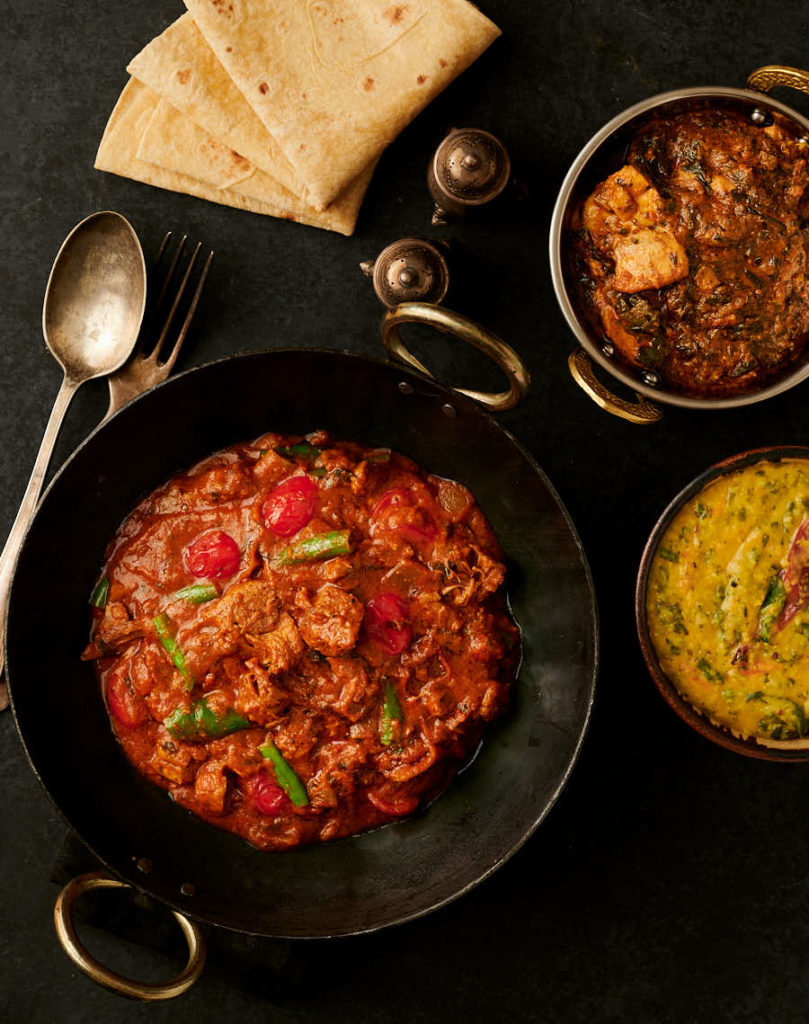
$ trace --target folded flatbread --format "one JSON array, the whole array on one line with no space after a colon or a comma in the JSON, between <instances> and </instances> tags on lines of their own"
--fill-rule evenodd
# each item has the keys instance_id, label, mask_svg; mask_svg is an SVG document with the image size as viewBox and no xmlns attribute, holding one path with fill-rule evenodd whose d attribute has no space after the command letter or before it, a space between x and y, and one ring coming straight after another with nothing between
<instances>
[{"instance_id":1,"label":"folded flatbread","mask_svg":"<svg viewBox=\"0 0 809 1024\"><path fill-rule=\"evenodd\" d=\"M481 54L500 33L498 28L466 0L203 0L183 0L200 31L305 186L307 197L317 209L323 209L369 164L430 101Z\"/></svg>"},{"instance_id":2,"label":"folded flatbread","mask_svg":"<svg viewBox=\"0 0 809 1024\"><path fill-rule=\"evenodd\" d=\"M327 229L347 235L352 233L362 199L373 169L367 169L358 187L324 211L316 211L236 153L224 146L141 83L130 78L108 121L95 162L96 168L149 184L237 208Z\"/></svg>"},{"instance_id":3,"label":"folded flatbread","mask_svg":"<svg viewBox=\"0 0 809 1024\"><path fill-rule=\"evenodd\" d=\"M146 46L128 65L127 72L167 101L215 138L237 152L295 194L304 198L304 186L264 126L205 41L190 15L186 13Z\"/></svg>"}]
</instances>

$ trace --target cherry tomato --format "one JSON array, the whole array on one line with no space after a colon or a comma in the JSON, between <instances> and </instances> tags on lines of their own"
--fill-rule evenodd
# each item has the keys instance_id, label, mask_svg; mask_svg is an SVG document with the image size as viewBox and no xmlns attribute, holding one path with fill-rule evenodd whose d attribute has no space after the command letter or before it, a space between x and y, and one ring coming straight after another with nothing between
<instances>
[{"instance_id":1,"label":"cherry tomato","mask_svg":"<svg viewBox=\"0 0 809 1024\"><path fill-rule=\"evenodd\" d=\"M386 592L374 596L366 605L365 628L368 636L382 647L384 651L392 655L399 654L408 647L412 639L412 628L409 622L409 611L407 603L394 593Z\"/></svg>"},{"instance_id":2,"label":"cherry tomato","mask_svg":"<svg viewBox=\"0 0 809 1024\"><path fill-rule=\"evenodd\" d=\"M313 480L306 476L294 476L284 481L271 491L262 505L261 516L266 527L281 537L289 537L296 533L309 523L317 510L319 493L317 486Z\"/></svg>"},{"instance_id":3,"label":"cherry tomato","mask_svg":"<svg viewBox=\"0 0 809 1024\"><path fill-rule=\"evenodd\" d=\"M128 679L129 667L125 665L113 670L107 678L106 689L107 704L110 712L119 723L128 728L132 728L145 722L149 716L148 709L142 700L137 697L132 689Z\"/></svg>"},{"instance_id":4,"label":"cherry tomato","mask_svg":"<svg viewBox=\"0 0 809 1024\"><path fill-rule=\"evenodd\" d=\"M412 506L414 503L412 494L407 490L399 488L389 490L383 493L374 506L371 513L371 519L377 519L388 509L392 507L401 505Z\"/></svg>"},{"instance_id":5,"label":"cherry tomato","mask_svg":"<svg viewBox=\"0 0 809 1024\"><path fill-rule=\"evenodd\" d=\"M392 489L383 493L374 506L371 513L372 531L379 525L386 529L399 535L412 544L432 543L437 533L437 528L430 512L418 504L414 495L405 489Z\"/></svg>"},{"instance_id":6,"label":"cherry tomato","mask_svg":"<svg viewBox=\"0 0 809 1024\"><path fill-rule=\"evenodd\" d=\"M786 601L777 622L777 629L783 629L809 602L809 518L802 522L795 534L788 552L785 572L782 570L782 578L786 586L787 594Z\"/></svg>"},{"instance_id":7,"label":"cherry tomato","mask_svg":"<svg viewBox=\"0 0 809 1024\"><path fill-rule=\"evenodd\" d=\"M431 542L436 538L437 528L431 514L422 508L416 508L409 516L396 525L396 532L412 544L426 543Z\"/></svg>"},{"instance_id":8,"label":"cherry tomato","mask_svg":"<svg viewBox=\"0 0 809 1024\"><path fill-rule=\"evenodd\" d=\"M239 569L241 558L239 547L233 538L223 531L214 530L206 533L197 538L185 551L185 566L193 577L208 579L224 579L233 576Z\"/></svg>"},{"instance_id":9,"label":"cherry tomato","mask_svg":"<svg viewBox=\"0 0 809 1024\"><path fill-rule=\"evenodd\" d=\"M244 787L256 810L261 814L267 816L274 816L280 813L288 799L284 791L277 785L269 779L267 775L262 773L245 781Z\"/></svg>"},{"instance_id":10,"label":"cherry tomato","mask_svg":"<svg viewBox=\"0 0 809 1024\"><path fill-rule=\"evenodd\" d=\"M375 808L384 814L394 817L398 817L405 816L412 813L418 805L420 798L415 796L405 797L399 797L398 799L390 800L386 799L372 790L367 793L368 799Z\"/></svg>"}]
</instances>

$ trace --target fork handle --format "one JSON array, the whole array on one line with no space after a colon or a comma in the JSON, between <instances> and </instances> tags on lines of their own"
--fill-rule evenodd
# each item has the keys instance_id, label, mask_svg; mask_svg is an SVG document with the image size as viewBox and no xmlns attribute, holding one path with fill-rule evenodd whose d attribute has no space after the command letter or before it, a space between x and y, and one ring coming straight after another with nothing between
<instances>
[{"instance_id":1,"label":"fork handle","mask_svg":"<svg viewBox=\"0 0 809 1024\"><path fill-rule=\"evenodd\" d=\"M102 424L132 399L143 391L143 387L137 387L128 386L121 371L108 376L109 402L108 408L101 422Z\"/></svg>"},{"instance_id":2,"label":"fork handle","mask_svg":"<svg viewBox=\"0 0 809 1024\"><path fill-rule=\"evenodd\" d=\"M56 398L24 496L0 558L0 623L4 626L0 636L0 677L5 667L5 624L9 593L13 573L24 536L36 509L44 480L56 440L69 404L81 382L69 379L65 376ZM0 711L8 705L7 688L3 684L0 696Z\"/></svg>"}]
</instances>

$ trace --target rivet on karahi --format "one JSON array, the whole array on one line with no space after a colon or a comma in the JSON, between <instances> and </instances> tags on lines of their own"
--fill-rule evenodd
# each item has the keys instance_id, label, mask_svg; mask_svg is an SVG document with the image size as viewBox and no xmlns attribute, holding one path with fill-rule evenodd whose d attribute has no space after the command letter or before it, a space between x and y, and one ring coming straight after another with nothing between
<instances>
[{"instance_id":1,"label":"rivet on karahi","mask_svg":"<svg viewBox=\"0 0 809 1024\"><path fill-rule=\"evenodd\" d=\"M750 114L750 119L756 126L764 126L771 122L771 119L768 114L760 109L756 108Z\"/></svg>"},{"instance_id":2,"label":"rivet on karahi","mask_svg":"<svg viewBox=\"0 0 809 1024\"><path fill-rule=\"evenodd\" d=\"M398 389L402 394L407 395L411 395L414 393L414 389L412 385L405 381L401 381L398 385Z\"/></svg>"},{"instance_id":3,"label":"rivet on karahi","mask_svg":"<svg viewBox=\"0 0 809 1024\"><path fill-rule=\"evenodd\" d=\"M441 406L442 413L449 418L453 418L457 416L457 411L454 406L449 403L446 403Z\"/></svg>"},{"instance_id":4,"label":"rivet on karahi","mask_svg":"<svg viewBox=\"0 0 809 1024\"><path fill-rule=\"evenodd\" d=\"M137 860L136 863L138 870L145 874L149 874L154 868L150 859L143 857Z\"/></svg>"},{"instance_id":5,"label":"rivet on karahi","mask_svg":"<svg viewBox=\"0 0 809 1024\"><path fill-rule=\"evenodd\" d=\"M656 386L659 382L659 378L658 374L650 370L645 370L641 375L643 382L649 386Z\"/></svg>"},{"instance_id":6,"label":"rivet on karahi","mask_svg":"<svg viewBox=\"0 0 809 1024\"><path fill-rule=\"evenodd\" d=\"M432 224L444 224L451 218L461 216L470 209L490 202L501 194L510 180L511 172L510 158L502 142L490 133L477 129L453 129L439 145L428 168L428 186L435 205Z\"/></svg>"},{"instance_id":7,"label":"rivet on karahi","mask_svg":"<svg viewBox=\"0 0 809 1024\"><path fill-rule=\"evenodd\" d=\"M602 352L607 358L611 358L614 354L615 349L613 344L609 341L605 341L602 346Z\"/></svg>"},{"instance_id":8,"label":"rivet on karahi","mask_svg":"<svg viewBox=\"0 0 809 1024\"><path fill-rule=\"evenodd\" d=\"M430 241L414 238L404 238L387 246L375 260L360 262L360 268L365 275L372 278L375 292L384 305L391 309L403 302L418 302L439 303L445 296L449 283L449 271L445 257L439 245Z\"/></svg>"},{"instance_id":9,"label":"rivet on karahi","mask_svg":"<svg viewBox=\"0 0 809 1024\"><path fill-rule=\"evenodd\" d=\"M182 896L190 897L195 894L195 884L188 882L184 882L180 887L180 892Z\"/></svg>"}]
</instances>

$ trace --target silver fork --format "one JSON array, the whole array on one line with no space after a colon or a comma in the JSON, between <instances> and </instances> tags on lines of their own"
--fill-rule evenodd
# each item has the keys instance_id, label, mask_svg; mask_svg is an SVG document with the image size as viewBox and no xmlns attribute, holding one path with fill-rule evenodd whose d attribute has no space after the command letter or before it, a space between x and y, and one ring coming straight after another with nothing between
<instances>
[{"instance_id":1,"label":"silver fork","mask_svg":"<svg viewBox=\"0 0 809 1024\"><path fill-rule=\"evenodd\" d=\"M164 312L188 237L183 235L171 253L170 246L173 233L169 231L163 239L155 261L156 266L167 263L159 293L153 305L150 319L138 342L133 355L124 367L108 377L110 400L103 422L133 398L166 379L173 368L196 310L214 255L209 249L206 257L202 252L202 243L197 243L185 268L167 313ZM185 316L168 355L160 359L179 308L191 281L195 268L203 258L203 263L196 279L196 285L185 312ZM159 326L159 336L150 351L148 340L153 337Z\"/></svg>"}]
</instances>

